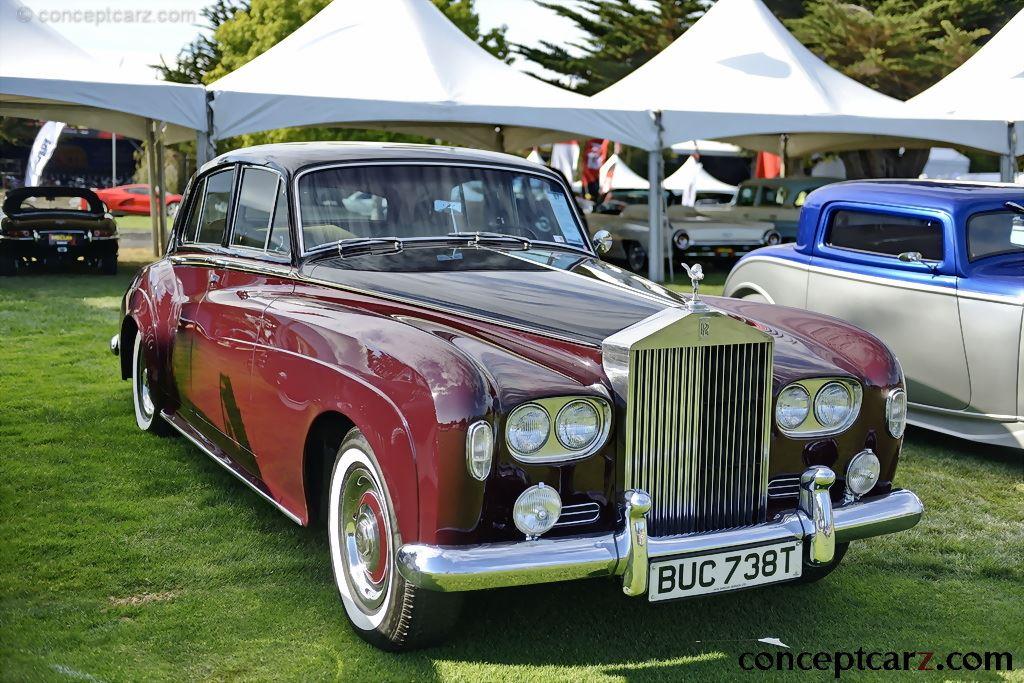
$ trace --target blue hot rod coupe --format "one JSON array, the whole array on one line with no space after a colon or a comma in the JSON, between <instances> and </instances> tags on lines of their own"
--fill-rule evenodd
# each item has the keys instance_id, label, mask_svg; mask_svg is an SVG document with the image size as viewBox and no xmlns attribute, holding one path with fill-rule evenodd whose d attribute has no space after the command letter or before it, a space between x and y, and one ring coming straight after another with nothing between
<instances>
[{"instance_id":1,"label":"blue hot rod coupe","mask_svg":"<svg viewBox=\"0 0 1024 683\"><path fill-rule=\"evenodd\" d=\"M891 347L901 362L908 385L908 422L974 441L1024 449L1024 335L1021 328L1024 309L1024 187L1013 184L892 180L840 182L817 190L808 197L801 216L797 243L759 249L744 257L729 275L724 289L727 296L770 302L834 315L876 334Z\"/></svg>"}]
</instances>

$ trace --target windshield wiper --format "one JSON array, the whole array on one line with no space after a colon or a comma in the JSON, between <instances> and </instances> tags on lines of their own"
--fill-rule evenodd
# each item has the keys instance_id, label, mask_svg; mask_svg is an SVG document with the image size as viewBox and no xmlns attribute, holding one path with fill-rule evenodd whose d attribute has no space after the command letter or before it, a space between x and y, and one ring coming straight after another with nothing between
<instances>
[{"instance_id":1,"label":"windshield wiper","mask_svg":"<svg viewBox=\"0 0 1024 683\"><path fill-rule=\"evenodd\" d=\"M466 244L473 245L481 245L490 246L504 244L514 243L519 246L523 250L530 250L533 245L531 239L496 232L478 231L473 232L453 232L448 234L449 237L455 237L468 240Z\"/></svg>"}]
</instances>

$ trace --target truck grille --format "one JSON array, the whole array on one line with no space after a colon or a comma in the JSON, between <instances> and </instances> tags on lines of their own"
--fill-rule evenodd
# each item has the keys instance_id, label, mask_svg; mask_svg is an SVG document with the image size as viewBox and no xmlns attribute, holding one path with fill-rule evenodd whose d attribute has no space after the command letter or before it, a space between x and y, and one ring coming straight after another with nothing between
<instances>
[{"instance_id":1,"label":"truck grille","mask_svg":"<svg viewBox=\"0 0 1024 683\"><path fill-rule=\"evenodd\" d=\"M697 533L765 522L767 502L767 471L773 346L770 340L745 343L667 348L633 348L629 353L629 391L627 417L625 487L642 489L652 496L653 506L647 517L649 535L656 536Z\"/></svg>"}]
</instances>

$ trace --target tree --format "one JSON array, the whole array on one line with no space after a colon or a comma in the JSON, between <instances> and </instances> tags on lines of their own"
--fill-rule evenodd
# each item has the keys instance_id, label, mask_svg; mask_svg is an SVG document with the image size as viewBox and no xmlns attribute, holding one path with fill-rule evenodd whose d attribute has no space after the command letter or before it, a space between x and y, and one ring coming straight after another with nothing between
<instances>
[{"instance_id":1,"label":"tree","mask_svg":"<svg viewBox=\"0 0 1024 683\"><path fill-rule=\"evenodd\" d=\"M204 82L204 77L218 66L222 58L219 45L214 36L218 28L229 20L239 11L248 11L249 3L238 0L215 0L214 4L204 8L199 12L207 22L202 27L209 33L202 33L179 52L174 64L169 65L161 59L161 64L152 66L160 72L163 79L170 82L199 84Z\"/></svg>"},{"instance_id":2,"label":"tree","mask_svg":"<svg viewBox=\"0 0 1024 683\"><path fill-rule=\"evenodd\" d=\"M517 44L512 48L525 58L559 76L549 82L569 87L587 95L596 93L637 69L669 45L697 20L711 3L707 0L661 0L640 4L630 0L583 0L574 7L544 0L534 0L541 6L572 21L586 36L582 42L565 45L543 40L535 47Z\"/></svg>"}]
</instances>

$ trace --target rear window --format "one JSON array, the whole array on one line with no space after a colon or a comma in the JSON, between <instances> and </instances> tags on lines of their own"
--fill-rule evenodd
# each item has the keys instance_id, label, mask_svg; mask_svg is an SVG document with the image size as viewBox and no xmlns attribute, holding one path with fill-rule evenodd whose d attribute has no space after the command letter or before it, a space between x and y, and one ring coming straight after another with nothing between
<instances>
[{"instance_id":1,"label":"rear window","mask_svg":"<svg viewBox=\"0 0 1024 683\"><path fill-rule=\"evenodd\" d=\"M919 252L924 260L938 261L943 258L942 224L934 219L860 211L838 210L833 215L826 242L829 246L845 249L896 257L904 253Z\"/></svg>"},{"instance_id":2,"label":"rear window","mask_svg":"<svg viewBox=\"0 0 1024 683\"><path fill-rule=\"evenodd\" d=\"M208 176L205 183L202 205L198 217L198 223L194 241L203 244L221 244L223 241L233 179L233 170L224 170Z\"/></svg>"},{"instance_id":3,"label":"rear window","mask_svg":"<svg viewBox=\"0 0 1024 683\"><path fill-rule=\"evenodd\" d=\"M967 220L967 239L969 260L973 261L982 258L1003 254L1024 252L1024 215L1011 211L998 211L975 214Z\"/></svg>"}]
</instances>

